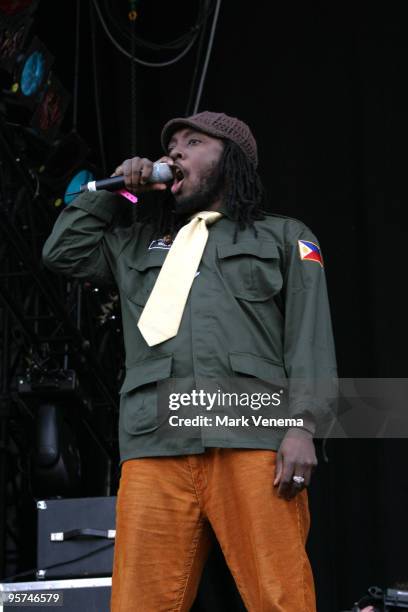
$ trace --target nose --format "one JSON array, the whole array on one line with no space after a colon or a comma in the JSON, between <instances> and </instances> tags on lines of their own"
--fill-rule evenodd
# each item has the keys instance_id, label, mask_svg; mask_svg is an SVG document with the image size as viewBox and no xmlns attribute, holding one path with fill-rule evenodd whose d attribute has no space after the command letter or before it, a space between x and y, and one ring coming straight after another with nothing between
<instances>
[{"instance_id":1,"label":"nose","mask_svg":"<svg viewBox=\"0 0 408 612\"><path fill-rule=\"evenodd\" d=\"M168 156L174 160L172 161L176 161L177 159L184 158L184 153L182 149L179 145L175 145L171 150L168 155L170 155Z\"/></svg>"}]
</instances>

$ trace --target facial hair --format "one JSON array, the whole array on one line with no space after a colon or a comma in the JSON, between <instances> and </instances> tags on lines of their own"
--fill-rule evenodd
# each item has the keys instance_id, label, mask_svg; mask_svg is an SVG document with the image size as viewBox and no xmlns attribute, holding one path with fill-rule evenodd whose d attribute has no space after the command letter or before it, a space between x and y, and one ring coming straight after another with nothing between
<instances>
[{"instance_id":1,"label":"facial hair","mask_svg":"<svg viewBox=\"0 0 408 612\"><path fill-rule=\"evenodd\" d=\"M221 167L220 162L216 162L200 180L199 186L193 194L183 197L182 195L177 201L174 208L174 212L176 216L190 215L200 211L207 210L221 196L224 185L224 178L221 172Z\"/></svg>"}]
</instances>

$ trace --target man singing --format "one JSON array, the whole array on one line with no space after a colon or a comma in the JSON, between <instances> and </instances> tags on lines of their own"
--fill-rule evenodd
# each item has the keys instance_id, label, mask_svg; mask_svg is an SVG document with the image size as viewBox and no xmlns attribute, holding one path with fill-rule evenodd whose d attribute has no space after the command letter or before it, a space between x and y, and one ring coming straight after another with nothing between
<instances>
[{"instance_id":1,"label":"man singing","mask_svg":"<svg viewBox=\"0 0 408 612\"><path fill-rule=\"evenodd\" d=\"M315 392L317 380L334 380L336 365L322 255L316 238L301 221L262 212L263 190L257 171L257 144L247 124L221 113L203 112L191 117L169 120L162 131L163 159L173 168L172 183L149 183L153 163L139 156L123 162L113 174L124 175L126 188L137 194L153 190L166 192L158 214L148 221L137 219L129 228L115 226L115 214L128 203L121 196L104 191L82 195L61 213L44 248L44 262L52 269L77 278L115 283L120 294L126 355L126 376L121 390L119 429L121 476L117 502L117 530L112 587L112 612L186 612L191 608L214 534L218 541L247 609L251 612L314 612L315 604L313 578L305 547L309 526L307 489L316 460L313 438L316 424L327 409L325 398ZM172 379L198 382L222 377L251 377L255 383L285 384L287 417L295 417L301 426L251 428L243 435L232 428L218 436L211 427L185 428L184 435L174 435L169 424L169 414L158 409L157 384Z\"/></svg>"}]
</instances>

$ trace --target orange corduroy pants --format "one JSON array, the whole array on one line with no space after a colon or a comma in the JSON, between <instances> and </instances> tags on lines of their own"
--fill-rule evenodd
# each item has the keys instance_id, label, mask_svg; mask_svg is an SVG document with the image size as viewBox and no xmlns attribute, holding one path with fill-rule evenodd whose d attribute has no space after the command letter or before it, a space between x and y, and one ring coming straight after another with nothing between
<instances>
[{"instance_id":1,"label":"orange corduroy pants","mask_svg":"<svg viewBox=\"0 0 408 612\"><path fill-rule=\"evenodd\" d=\"M111 612L187 612L192 606L214 533L217 538L248 612L315 612L315 597L312 573L305 549L309 523L307 493L305 489L289 501L279 498L273 485L276 452L268 450L214 448L198 455L130 459L123 463L117 502L116 531Z\"/></svg>"}]
</instances>

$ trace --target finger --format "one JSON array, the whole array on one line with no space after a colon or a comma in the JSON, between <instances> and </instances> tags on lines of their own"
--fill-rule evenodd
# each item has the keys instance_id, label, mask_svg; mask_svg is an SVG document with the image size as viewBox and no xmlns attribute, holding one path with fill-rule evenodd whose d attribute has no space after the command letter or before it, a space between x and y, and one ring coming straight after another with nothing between
<instances>
[{"instance_id":1,"label":"finger","mask_svg":"<svg viewBox=\"0 0 408 612\"><path fill-rule=\"evenodd\" d=\"M308 467L304 468L304 473L303 475L305 480L304 481L304 486L307 487L310 485L312 473L312 466L306 466Z\"/></svg>"},{"instance_id":2,"label":"finger","mask_svg":"<svg viewBox=\"0 0 408 612\"><path fill-rule=\"evenodd\" d=\"M278 496L286 500L288 500L292 499L295 495L296 494L291 484L285 483L281 483L281 484L278 490Z\"/></svg>"},{"instance_id":3,"label":"finger","mask_svg":"<svg viewBox=\"0 0 408 612\"><path fill-rule=\"evenodd\" d=\"M282 495L286 500L290 500L292 499L305 488L303 484L296 484L296 483L292 481L284 490Z\"/></svg>"},{"instance_id":4,"label":"finger","mask_svg":"<svg viewBox=\"0 0 408 612\"><path fill-rule=\"evenodd\" d=\"M125 186L130 190L137 188L139 184L139 174L140 158L133 158L124 161L121 166L122 166L123 174L125 182Z\"/></svg>"},{"instance_id":5,"label":"finger","mask_svg":"<svg viewBox=\"0 0 408 612\"><path fill-rule=\"evenodd\" d=\"M281 481L281 483L278 489L278 496L284 499L289 500L296 494L293 488L292 483L283 481Z\"/></svg>"},{"instance_id":6,"label":"finger","mask_svg":"<svg viewBox=\"0 0 408 612\"><path fill-rule=\"evenodd\" d=\"M130 178L132 183L134 187L139 187L140 185L140 181L142 169L142 159L138 157L137 157L130 159Z\"/></svg>"},{"instance_id":7,"label":"finger","mask_svg":"<svg viewBox=\"0 0 408 612\"><path fill-rule=\"evenodd\" d=\"M289 500L293 499L297 495L306 487L303 486L291 486L291 487L286 496L286 499Z\"/></svg>"},{"instance_id":8,"label":"finger","mask_svg":"<svg viewBox=\"0 0 408 612\"><path fill-rule=\"evenodd\" d=\"M110 176L112 177L121 175L123 174L123 170L121 165L119 166L118 166Z\"/></svg>"},{"instance_id":9,"label":"finger","mask_svg":"<svg viewBox=\"0 0 408 612\"><path fill-rule=\"evenodd\" d=\"M148 179L152 173L153 168L153 164L149 159L145 158L144 157L141 161L140 172L140 185L141 183L143 185L147 183Z\"/></svg>"},{"instance_id":10,"label":"finger","mask_svg":"<svg viewBox=\"0 0 408 612\"><path fill-rule=\"evenodd\" d=\"M281 453L278 452L277 454L275 470L275 478L273 484L275 487L279 484L281 476L282 470L282 458Z\"/></svg>"},{"instance_id":11,"label":"finger","mask_svg":"<svg viewBox=\"0 0 408 612\"><path fill-rule=\"evenodd\" d=\"M295 474L293 478L292 479L292 485L293 489L297 492L301 490L306 487L307 478L306 474L302 474L299 470L295 470ZM299 482L296 480L294 480L294 477L299 477L303 478L303 481Z\"/></svg>"},{"instance_id":12,"label":"finger","mask_svg":"<svg viewBox=\"0 0 408 612\"><path fill-rule=\"evenodd\" d=\"M278 490L278 494L286 498L291 492L293 480L292 479L294 472L294 468L295 466L293 461L284 458L280 485Z\"/></svg>"},{"instance_id":13,"label":"finger","mask_svg":"<svg viewBox=\"0 0 408 612\"><path fill-rule=\"evenodd\" d=\"M297 469L295 472L297 474L302 474L305 479L304 484L307 488L310 484L313 472L316 468L318 463L315 454L313 457L309 457L300 464L296 465Z\"/></svg>"},{"instance_id":14,"label":"finger","mask_svg":"<svg viewBox=\"0 0 408 612\"><path fill-rule=\"evenodd\" d=\"M292 478L292 484L290 494L292 498L304 489L310 482L311 472L307 466L301 465L295 465L294 475ZM294 480L294 476L304 478L303 482L297 482Z\"/></svg>"}]
</instances>

